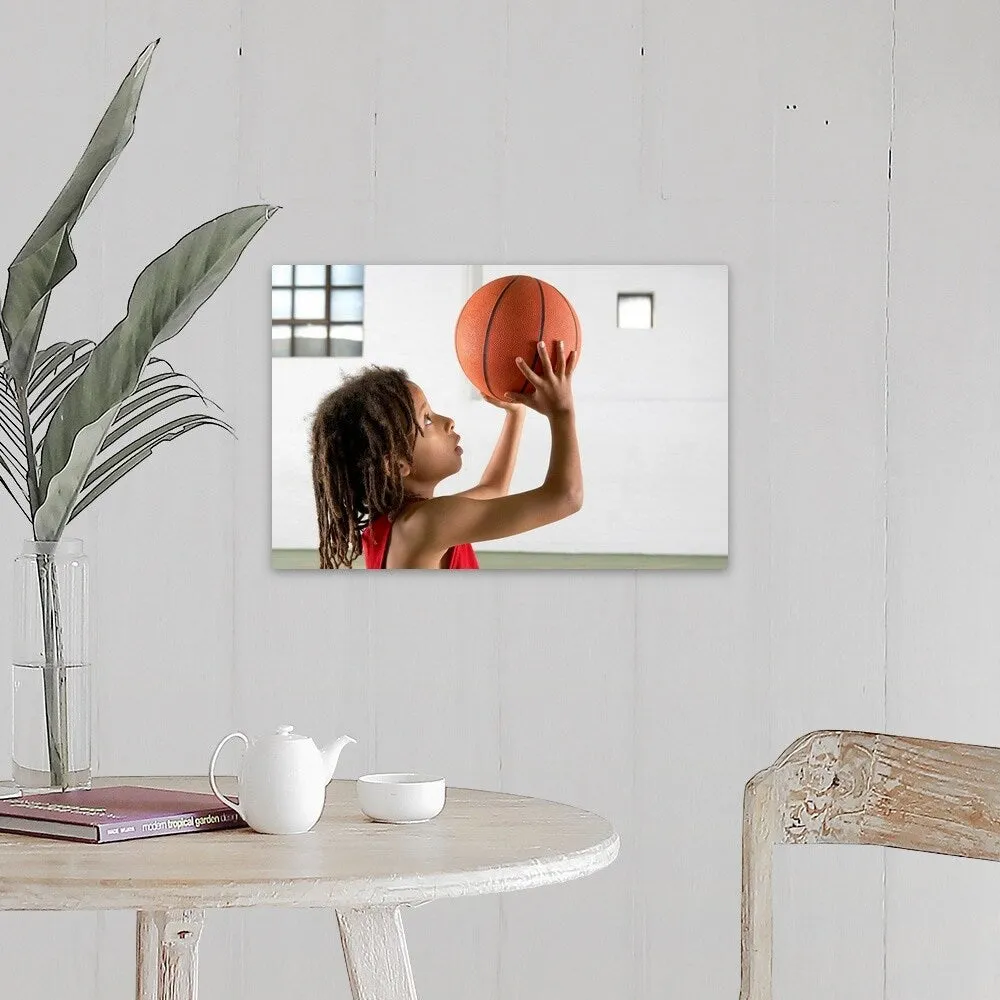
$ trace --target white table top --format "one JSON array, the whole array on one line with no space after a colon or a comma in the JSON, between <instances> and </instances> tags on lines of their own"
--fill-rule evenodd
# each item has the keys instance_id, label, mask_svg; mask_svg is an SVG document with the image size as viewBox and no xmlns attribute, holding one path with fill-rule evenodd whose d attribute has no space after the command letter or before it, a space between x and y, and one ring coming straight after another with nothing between
<instances>
[{"instance_id":1,"label":"white table top","mask_svg":"<svg viewBox=\"0 0 1000 1000\"><path fill-rule=\"evenodd\" d=\"M245 829L179 834L97 845L0 832L0 910L111 909L150 909L264 905L354 907L419 902L448 897L511 891L583 877L609 865L618 854L619 838L607 819L564 804L519 795L448 787L445 808L435 819L418 825L375 824L360 812L353 780L335 780L328 786L324 814L311 832L292 836L268 836ZM210 792L207 777L107 777L94 780L94 785L131 784ZM218 778L223 793L236 793L235 778Z\"/></svg>"}]
</instances>

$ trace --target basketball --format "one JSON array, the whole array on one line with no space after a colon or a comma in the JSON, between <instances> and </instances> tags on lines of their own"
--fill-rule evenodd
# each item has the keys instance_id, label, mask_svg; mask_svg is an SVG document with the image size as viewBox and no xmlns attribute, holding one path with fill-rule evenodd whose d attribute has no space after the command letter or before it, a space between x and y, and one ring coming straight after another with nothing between
<instances>
[{"instance_id":1,"label":"basketball","mask_svg":"<svg viewBox=\"0 0 1000 1000\"><path fill-rule=\"evenodd\" d=\"M529 394L535 390L514 362L518 355L537 372L541 372L541 362L537 355L537 343L543 339L554 369L557 362L556 341L563 340L564 355L568 359L571 350L579 352L581 347L580 325L576 312L563 294L551 284L527 275L508 275L488 282L473 293L461 309L455 327L455 350L462 369L471 382L482 392L501 400L507 391Z\"/></svg>"}]
</instances>

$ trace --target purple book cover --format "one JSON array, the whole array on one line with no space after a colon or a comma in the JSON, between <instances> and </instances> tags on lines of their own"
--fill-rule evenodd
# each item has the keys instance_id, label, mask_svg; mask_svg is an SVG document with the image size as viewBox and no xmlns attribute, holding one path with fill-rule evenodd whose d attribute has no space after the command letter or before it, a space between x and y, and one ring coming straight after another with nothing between
<instances>
[{"instance_id":1,"label":"purple book cover","mask_svg":"<svg viewBox=\"0 0 1000 1000\"><path fill-rule=\"evenodd\" d=\"M0 830L100 843L181 833L228 829L247 825L235 810L224 806L213 794L135 786L112 786L70 791L36 794L0 801Z\"/></svg>"}]
</instances>

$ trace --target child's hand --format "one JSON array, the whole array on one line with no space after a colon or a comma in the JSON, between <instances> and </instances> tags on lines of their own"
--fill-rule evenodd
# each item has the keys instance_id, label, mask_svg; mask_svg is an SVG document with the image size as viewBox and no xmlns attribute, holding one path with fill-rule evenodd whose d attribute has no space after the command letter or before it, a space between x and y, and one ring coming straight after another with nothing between
<instances>
[{"instance_id":1,"label":"child's hand","mask_svg":"<svg viewBox=\"0 0 1000 1000\"><path fill-rule=\"evenodd\" d=\"M532 394L506 393L505 399L512 402L520 402L550 418L556 413L571 413L574 408L571 383L571 377L576 365L578 354L571 350L567 356L562 339L556 343L556 360L554 369L543 341L539 341L536 349L541 361L542 372L537 375L521 356L516 359L516 364L535 389Z\"/></svg>"},{"instance_id":2,"label":"child's hand","mask_svg":"<svg viewBox=\"0 0 1000 1000\"><path fill-rule=\"evenodd\" d=\"M497 399L482 392L480 394L485 401L497 407L505 409L509 412L515 413L524 410L524 404L520 403Z\"/></svg>"}]
</instances>

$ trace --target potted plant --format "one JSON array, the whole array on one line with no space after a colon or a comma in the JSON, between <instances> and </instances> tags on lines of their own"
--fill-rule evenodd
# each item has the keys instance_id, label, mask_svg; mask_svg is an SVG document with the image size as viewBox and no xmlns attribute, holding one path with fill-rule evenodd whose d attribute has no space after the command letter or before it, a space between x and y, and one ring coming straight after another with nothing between
<instances>
[{"instance_id":1,"label":"potted plant","mask_svg":"<svg viewBox=\"0 0 1000 1000\"><path fill-rule=\"evenodd\" d=\"M73 671L86 666L87 566L78 546L62 538L68 524L123 476L147 458L158 444L205 425L233 429L206 408L213 405L193 382L151 352L178 333L227 276L250 241L279 207L265 204L245 206L220 215L187 233L143 270L134 283L123 319L98 343L83 338L38 348L51 292L77 265L70 238L75 224L96 195L133 134L137 105L158 38L143 51L118 89L66 184L9 268L8 282L0 310L0 328L7 357L0 366L0 482L30 523L32 537L16 562L14 688L15 781L22 787L61 789L89 784L89 684L75 684ZM18 761L17 740L29 747L34 731L45 762ZM181 403L199 410L177 415ZM73 706L74 688L84 704ZM75 746L81 759L70 760ZM74 718L82 732L73 733Z\"/></svg>"}]
</instances>

